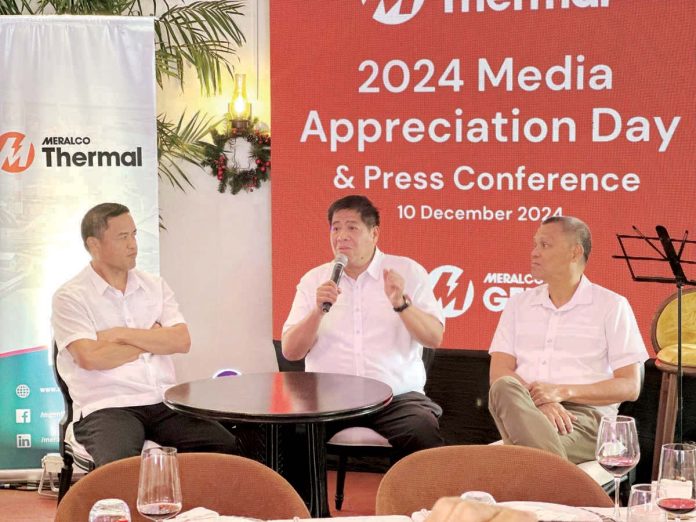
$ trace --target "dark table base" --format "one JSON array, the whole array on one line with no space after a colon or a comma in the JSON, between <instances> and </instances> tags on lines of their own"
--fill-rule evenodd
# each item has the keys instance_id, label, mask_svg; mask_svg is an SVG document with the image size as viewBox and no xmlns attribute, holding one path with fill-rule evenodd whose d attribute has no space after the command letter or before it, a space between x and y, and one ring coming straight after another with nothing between
<instances>
[{"instance_id":1,"label":"dark table base","mask_svg":"<svg viewBox=\"0 0 696 522\"><path fill-rule=\"evenodd\" d=\"M313 518L327 518L331 516L328 503L327 488L325 423L308 423L300 425L306 430L306 434L298 435L296 431L288 432L289 425L265 424L259 426L262 430L263 451L258 452L263 463L289 480L302 496ZM283 455L291 455L300 454L302 459L306 459L306 466L292 458L286 461ZM295 445L295 443L306 445L306 449L295 447L290 453L285 445ZM305 474L297 474L297 470L287 469L294 464L300 465L300 470L307 470Z\"/></svg>"}]
</instances>

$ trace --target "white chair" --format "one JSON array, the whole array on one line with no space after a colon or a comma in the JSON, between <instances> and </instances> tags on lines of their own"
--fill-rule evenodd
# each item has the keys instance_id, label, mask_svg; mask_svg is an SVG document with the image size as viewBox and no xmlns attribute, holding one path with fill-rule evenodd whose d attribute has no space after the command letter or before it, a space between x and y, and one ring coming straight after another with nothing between
<instances>
[{"instance_id":1,"label":"white chair","mask_svg":"<svg viewBox=\"0 0 696 522\"><path fill-rule=\"evenodd\" d=\"M335 499L336 510L342 510L347 463L348 456L378 456L391 458L393 454L393 448L387 439L372 429L364 427L351 427L337 432L327 443L327 452L338 455L339 459L337 470L337 477Z\"/></svg>"}]
</instances>

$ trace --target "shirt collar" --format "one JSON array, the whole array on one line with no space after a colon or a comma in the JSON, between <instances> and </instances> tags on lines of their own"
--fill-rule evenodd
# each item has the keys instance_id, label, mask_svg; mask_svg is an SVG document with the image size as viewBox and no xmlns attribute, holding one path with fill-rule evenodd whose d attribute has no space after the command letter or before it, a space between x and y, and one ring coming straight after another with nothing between
<instances>
[{"instance_id":1,"label":"shirt collar","mask_svg":"<svg viewBox=\"0 0 696 522\"><path fill-rule=\"evenodd\" d=\"M592 302L592 284L586 276L582 274L578 287L569 301L559 308L556 308L549 296L548 289L548 285L541 285L539 293L538 291L530 303L533 305L539 305L556 310L568 310L580 305L591 304Z\"/></svg>"},{"instance_id":2,"label":"shirt collar","mask_svg":"<svg viewBox=\"0 0 696 522\"><path fill-rule=\"evenodd\" d=\"M366 271L373 279L378 280L380 279L382 272L382 263L384 259L384 254L375 246L375 252L373 258L370 263Z\"/></svg>"},{"instance_id":3,"label":"shirt collar","mask_svg":"<svg viewBox=\"0 0 696 522\"><path fill-rule=\"evenodd\" d=\"M95 271L90 263L87 268L88 277L99 294L103 295L108 289L113 287L106 281ZM132 293L142 286L142 282L139 276L135 272L134 270L130 270L128 273L127 283L124 295L128 295ZM119 292L115 288L114 291Z\"/></svg>"}]
</instances>

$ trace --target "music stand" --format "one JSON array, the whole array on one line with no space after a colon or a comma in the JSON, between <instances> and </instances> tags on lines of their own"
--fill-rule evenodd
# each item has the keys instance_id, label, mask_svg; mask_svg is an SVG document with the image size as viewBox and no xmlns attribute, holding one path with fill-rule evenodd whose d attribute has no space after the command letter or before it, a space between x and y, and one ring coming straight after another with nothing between
<instances>
[{"instance_id":1,"label":"music stand","mask_svg":"<svg viewBox=\"0 0 696 522\"><path fill-rule=\"evenodd\" d=\"M658 225L656 229L657 237L646 237L637 227L632 226L637 235L616 234L618 239L623 255L614 255L613 258L625 260L633 280L639 282L651 282L671 284L676 285L677 293L677 442L682 443L682 424L683 401L682 382L683 378L682 359L682 288L687 285L696 286L696 280L688 279L685 274L682 265L696 265L696 260L685 260L681 258L687 244L696 245L696 241L687 239L689 231L685 231L682 240L672 239L664 226ZM663 263L668 261L672 276L638 275L634 269L632 262ZM641 244L646 244L660 256L658 257L653 256L629 255L623 240L640 240ZM674 247L674 242L680 243L678 254ZM652 241L659 241L663 249L658 248Z\"/></svg>"}]
</instances>

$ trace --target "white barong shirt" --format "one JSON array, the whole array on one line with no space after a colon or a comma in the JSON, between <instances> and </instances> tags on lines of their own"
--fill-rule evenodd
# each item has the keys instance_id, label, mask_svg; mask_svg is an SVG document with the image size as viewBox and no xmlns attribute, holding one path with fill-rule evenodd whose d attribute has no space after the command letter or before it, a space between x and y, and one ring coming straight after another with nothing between
<instances>
[{"instance_id":1,"label":"white barong shirt","mask_svg":"<svg viewBox=\"0 0 696 522\"><path fill-rule=\"evenodd\" d=\"M377 249L373 258L367 269L354 280L344 274L339 283L341 291L336 302L322 320L319 327L317 341L306 356L305 365L307 371L341 373L373 378L391 386L395 395L413 391L423 393L426 377L422 357L423 346L411 336L384 292L383 269L393 269L405 279L404 293L410 297L413 304L426 313L436 317L444 326L444 317L441 306L435 298L429 282L427 271L418 263L406 257L387 255ZM306 317L316 306L316 288L330 279L333 263L327 263L311 270L303 276L297 287L296 295L289 315L283 327L283 333Z\"/></svg>"},{"instance_id":2,"label":"white barong shirt","mask_svg":"<svg viewBox=\"0 0 696 522\"><path fill-rule=\"evenodd\" d=\"M171 289L161 277L133 269L129 271L126 288L124 294L112 287L89 266L58 289L53 298L52 324L54 339L58 346L57 369L68 386L74 403L74 421L102 408L151 405L162 402L165 389L175 384L175 372L171 355L141 354L137 360L109 370L86 370L78 366L66 347L78 339L97 340L97 332L115 327L149 329L158 321L163 328L185 322Z\"/></svg>"}]
</instances>

